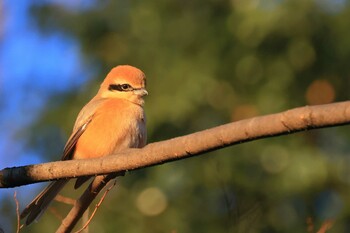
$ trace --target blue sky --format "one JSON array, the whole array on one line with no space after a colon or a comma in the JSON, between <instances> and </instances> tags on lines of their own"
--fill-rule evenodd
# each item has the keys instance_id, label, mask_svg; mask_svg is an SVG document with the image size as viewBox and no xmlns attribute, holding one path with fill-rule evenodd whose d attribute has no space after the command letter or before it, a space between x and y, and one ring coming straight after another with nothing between
<instances>
[{"instance_id":1,"label":"blue sky","mask_svg":"<svg viewBox=\"0 0 350 233\"><path fill-rule=\"evenodd\" d=\"M17 135L23 127L30 125L42 112L47 106L50 96L78 88L90 78L88 69L83 65L81 61L79 44L74 39L60 33L48 34L41 34L29 13L29 5L32 1L12 1L6 0L0 2L0 125L0 168L9 167L42 162L44 159L37 154L28 153L24 147L24 142ZM33 197L38 190L32 188L37 188L41 185L31 185L33 186L4 190L0 190L0 199L6 195L13 195L14 191L18 190L17 194L22 208L29 199ZM0 219L0 225L6 230L6 222L12 222L3 215ZM74 4L68 7L76 7ZM13 218L10 214L7 218Z\"/></svg>"},{"instance_id":2,"label":"blue sky","mask_svg":"<svg viewBox=\"0 0 350 233\"><path fill-rule=\"evenodd\" d=\"M85 82L88 78L88 73L82 65L78 43L73 39L59 33L42 35L29 16L29 1L4 1L2 7L3 10L1 22L0 51L0 125L1 129L0 136L0 163L1 167L11 166L36 162L41 161L38 157L33 155L29 156L22 150L20 141L15 136L21 128L29 125L38 116L45 107L50 96L77 88Z\"/></svg>"}]
</instances>

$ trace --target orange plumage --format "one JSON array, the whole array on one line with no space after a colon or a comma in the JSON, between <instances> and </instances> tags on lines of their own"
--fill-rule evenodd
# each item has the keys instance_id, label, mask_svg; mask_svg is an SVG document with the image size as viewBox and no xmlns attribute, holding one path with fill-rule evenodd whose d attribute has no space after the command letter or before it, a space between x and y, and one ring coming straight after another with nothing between
<instances>
[{"instance_id":1,"label":"orange plumage","mask_svg":"<svg viewBox=\"0 0 350 233\"><path fill-rule=\"evenodd\" d=\"M149 93L145 90L146 78L142 71L132 66L124 65L113 68L102 83L96 96L87 104L83 108L80 112L75 123L72 133L65 146L62 158L62 160L75 159L83 159L100 157L110 155L128 148L138 148L143 147L146 143L146 138L145 117L143 109L144 102L143 97ZM27 217L26 224L28 225L40 216L46 210L48 206L58 193L68 181L66 179L53 182L46 188L25 208L21 214L21 218ZM82 177L77 179L75 187L79 187L88 178Z\"/></svg>"},{"instance_id":2,"label":"orange plumage","mask_svg":"<svg viewBox=\"0 0 350 233\"><path fill-rule=\"evenodd\" d=\"M126 148L139 147L144 146L145 141L144 137L145 133L143 128L135 125L138 124L144 124L144 117L142 107L137 105L131 105L127 100L111 99L104 102L99 109L96 110L93 121L89 125L83 134L82 134L77 142L75 152L73 158L77 159L94 158L115 153ZM130 114L134 117L133 121L129 120ZM110 128L107 131L106 128Z\"/></svg>"}]
</instances>

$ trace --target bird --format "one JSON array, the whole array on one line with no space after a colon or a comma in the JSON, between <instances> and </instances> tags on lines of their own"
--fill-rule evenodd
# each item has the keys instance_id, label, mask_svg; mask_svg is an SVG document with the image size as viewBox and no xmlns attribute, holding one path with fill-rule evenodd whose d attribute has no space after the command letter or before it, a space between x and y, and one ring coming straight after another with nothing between
<instances>
[{"instance_id":1,"label":"bird","mask_svg":"<svg viewBox=\"0 0 350 233\"><path fill-rule=\"evenodd\" d=\"M143 107L144 105L144 96L148 95L146 88L146 75L139 69L129 65L120 65L113 68L107 75L100 87L96 95L82 108L78 115L73 128L72 133L64 147L63 154L61 160L75 160L92 158L96 158L109 155L131 148L141 148L145 146L147 140L146 123L146 119ZM52 182L29 203L20 214L20 218L25 219L25 225L28 225L35 221L43 214L50 204L70 179L63 179ZM75 188L78 188L91 177L80 177L76 179ZM123 175L123 172L115 175Z\"/></svg>"}]
</instances>

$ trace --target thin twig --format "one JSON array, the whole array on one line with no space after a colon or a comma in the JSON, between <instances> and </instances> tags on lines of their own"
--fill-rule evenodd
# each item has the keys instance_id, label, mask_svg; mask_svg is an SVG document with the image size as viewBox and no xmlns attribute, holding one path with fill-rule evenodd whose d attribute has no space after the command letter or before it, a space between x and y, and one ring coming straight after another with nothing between
<instances>
[{"instance_id":1,"label":"thin twig","mask_svg":"<svg viewBox=\"0 0 350 233\"><path fill-rule=\"evenodd\" d=\"M64 217L56 208L50 207L49 206L48 211L52 214L60 221L62 221Z\"/></svg>"},{"instance_id":2,"label":"thin twig","mask_svg":"<svg viewBox=\"0 0 350 233\"><path fill-rule=\"evenodd\" d=\"M17 198L17 194L15 190L14 195L14 200L16 205L16 209L17 223L17 228L16 233L19 233L21 228L20 223L20 218L19 207L19 203Z\"/></svg>"},{"instance_id":3,"label":"thin twig","mask_svg":"<svg viewBox=\"0 0 350 233\"><path fill-rule=\"evenodd\" d=\"M72 231L74 227L81 218L92 202L103 188L105 187L110 180L115 178L117 174L108 174L110 175L100 176L96 176L84 192L76 201L74 205L70 211L67 215L62 221L61 225L59 227L56 231L56 233L67 233L72 232Z\"/></svg>"},{"instance_id":4,"label":"thin twig","mask_svg":"<svg viewBox=\"0 0 350 233\"><path fill-rule=\"evenodd\" d=\"M314 225L312 217L307 217L306 219L307 229L307 233L313 233L314 231Z\"/></svg>"},{"instance_id":5,"label":"thin twig","mask_svg":"<svg viewBox=\"0 0 350 233\"><path fill-rule=\"evenodd\" d=\"M75 203L75 199L74 199L67 197L66 197L62 195L58 194L55 198L54 200L68 205L74 205Z\"/></svg>"},{"instance_id":6,"label":"thin twig","mask_svg":"<svg viewBox=\"0 0 350 233\"><path fill-rule=\"evenodd\" d=\"M116 184L116 180L114 180L113 184L105 190L105 191L99 202L96 204L95 208L90 217L88 220L81 229L75 232L75 233L79 233L83 231L86 227L87 228L97 211L97 210L100 206L104 200L107 194Z\"/></svg>"},{"instance_id":7,"label":"thin twig","mask_svg":"<svg viewBox=\"0 0 350 233\"><path fill-rule=\"evenodd\" d=\"M81 219L82 219L82 223L84 223L88 221L89 219L90 212L90 208L87 208L83 215ZM87 226L83 232L84 233L89 233L89 226Z\"/></svg>"},{"instance_id":8,"label":"thin twig","mask_svg":"<svg viewBox=\"0 0 350 233\"><path fill-rule=\"evenodd\" d=\"M54 200L58 202L63 203L69 205L74 205L75 201L74 199L58 194L55 198ZM50 207L48 209L55 217L61 221L64 219L64 215L63 217L56 208Z\"/></svg>"},{"instance_id":9,"label":"thin twig","mask_svg":"<svg viewBox=\"0 0 350 233\"><path fill-rule=\"evenodd\" d=\"M331 229L334 224L334 220L328 219L329 220L325 220L322 225L320 229L316 232L319 233L323 233L327 232L327 230Z\"/></svg>"}]
</instances>

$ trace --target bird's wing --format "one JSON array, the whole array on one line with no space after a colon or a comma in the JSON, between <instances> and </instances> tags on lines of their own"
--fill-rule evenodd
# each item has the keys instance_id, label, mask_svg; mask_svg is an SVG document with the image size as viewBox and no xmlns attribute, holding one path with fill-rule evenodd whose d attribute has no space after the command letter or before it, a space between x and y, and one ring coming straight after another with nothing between
<instances>
[{"instance_id":1,"label":"bird's wing","mask_svg":"<svg viewBox=\"0 0 350 233\"><path fill-rule=\"evenodd\" d=\"M92 117L88 120L88 121L78 128L71 136L67 142L64 148L63 155L61 159L62 160L68 160L72 159L75 150L75 146L77 142L80 137L84 132L86 128L91 121Z\"/></svg>"},{"instance_id":2,"label":"bird's wing","mask_svg":"<svg viewBox=\"0 0 350 233\"><path fill-rule=\"evenodd\" d=\"M78 115L77 119L74 126L73 131L64 148L63 155L61 159L62 160L68 160L72 159L75 149L76 144L81 135L82 135L88 126L91 121L92 121L94 113L95 113L97 108L106 100L104 99L97 99L93 98L89 103L85 105Z\"/></svg>"}]
</instances>

